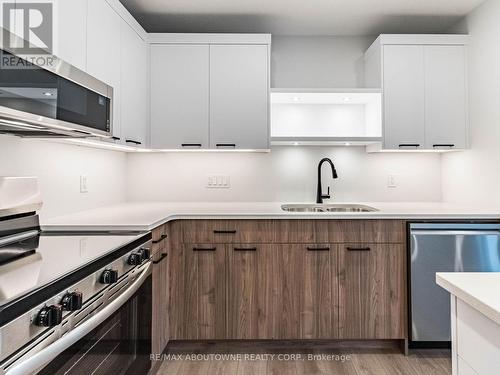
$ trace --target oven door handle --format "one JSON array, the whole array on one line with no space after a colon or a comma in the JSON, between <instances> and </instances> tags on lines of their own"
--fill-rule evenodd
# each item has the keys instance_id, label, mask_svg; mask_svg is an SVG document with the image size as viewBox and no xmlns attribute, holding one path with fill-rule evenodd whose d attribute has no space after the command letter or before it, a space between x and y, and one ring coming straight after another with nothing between
<instances>
[{"instance_id":1,"label":"oven door handle","mask_svg":"<svg viewBox=\"0 0 500 375\"><path fill-rule=\"evenodd\" d=\"M20 363L14 365L4 373L6 375L23 375L37 371L57 357L61 353L80 340L97 327L114 313L130 299L141 286L151 273L151 262L144 269L141 274L130 286L130 287L96 314L45 348L29 357L25 360L21 359Z\"/></svg>"}]
</instances>

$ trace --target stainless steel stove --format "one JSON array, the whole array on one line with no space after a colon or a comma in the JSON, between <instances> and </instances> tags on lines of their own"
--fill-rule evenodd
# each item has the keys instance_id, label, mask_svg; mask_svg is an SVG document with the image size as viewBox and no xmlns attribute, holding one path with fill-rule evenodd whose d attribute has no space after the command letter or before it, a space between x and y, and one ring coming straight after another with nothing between
<instances>
[{"instance_id":1,"label":"stainless steel stove","mask_svg":"<svg viewBox=\"0 0 500 375\"><path fill-rule=\"evenodd\" d=\"M151 233L45 233L40 230L38 216L35 212L25 212L0 218L0 373L11 375L39 373L43 374L136 373L147 373L150 366L149 354L151 347L151 279L150 263Z\"/></svg>"}]
</instances>

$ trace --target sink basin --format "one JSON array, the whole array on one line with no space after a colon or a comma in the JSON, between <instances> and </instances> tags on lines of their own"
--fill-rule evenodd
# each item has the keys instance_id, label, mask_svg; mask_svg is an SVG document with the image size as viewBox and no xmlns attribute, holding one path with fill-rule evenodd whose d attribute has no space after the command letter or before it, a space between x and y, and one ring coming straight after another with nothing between
<instances>
[{"instance_id":1,"label":"sink basin","mask_svg":"<svg viewBox=\"0 0 500 375\"><path fill-rule=\"evenodd\" d=\"M312 212L310 213L319 212L344 212L349 213L376 212L380 210L369 206L357 204L289 204L282 206L282 210L289 212Z\"/></svg>"}]
</instances>

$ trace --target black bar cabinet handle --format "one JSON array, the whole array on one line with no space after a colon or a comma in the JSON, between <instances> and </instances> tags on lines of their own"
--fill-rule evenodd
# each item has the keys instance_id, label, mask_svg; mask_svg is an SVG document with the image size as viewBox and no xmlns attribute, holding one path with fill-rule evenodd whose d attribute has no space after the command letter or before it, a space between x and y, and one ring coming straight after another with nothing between
<instances>
[{"instance_id":1,"label":"black bar cabinet handle","mask_svg":"<svg viewBox=\"0 0 500 375\"><path fill-rule=\"evenodd\" d=\"M158 260L154 261L153 260L153 264L158 264L164 260L168 255L167 253L162 253L160 258Z\"/></svg>"},{"instance_id":2,"label":"black bar cabinet handle","mask_svg":"<svg viewBox=\"0 0 500 375\"><path fill-rule=\"evenodd\" d=\"M347 250L350 251L369 251L372 249L369 247L347 247Z\"/></svg>"},{"instance_id":3,"label":"black bar cabinet handle","mask_svg":"<svg viewBox=\"0 0 500 375\"><path fill-rule=\"evenodd\" d=\"M216 144L216 147L230 147L235 148L236 146L236 144L228 143L220 143Z\"/></svg>"},{"instance_id":4,"label":"black bar cabinet handle","mask_svg":"<svg viewBox=\"0 0 500 375\"><path fill-rule=\"evenodd\" d=\"M216 251L217 248L215 247L208 248L204 248L194 247L193 250L194 251L200 252L205 251Z\"/></svg>"},{"instance_id":5,"label":"black bar cabinet handle","mask_svg":"<svg viewBox=\"0 0 500 375\"><path fill-rule=\"evenodd\" d=\"M202 147L202 144L198 143L184 143L180 145L183 147Z\"/></svg>"},{"instance_id":6,"label":"black bar cabinet handle","mask_svg":"<svg viewBox=\"0 0 500 375\"><path fill-rule=\"evenodd\" d=\"M234 251L240 251L244 252L245 251L249 251L253 252L257 251L257 248L255 247L244 248L240 247L236 247L235 246Z\"/></svg>"},{"instance_id":7,"label":"black bar cabinet handle","mask_svg":"<svg viewBox=\"0 0 500 375\"><path fill-rule=\"evenodd\" d=\"M310 251L329 251L330 249L330 247L307 247L307 250Z\"/></svg>"},{"instance_id":8,"label":"black bar cabinet handle","mask_svg":"<svg viewBox=\"0 0 500 375\"><path fill-rule=\"evenodd\" d=\"M110 138L113 140L119 140L122 138L114 136Z\"/></svg>"},{"instance_id":9,"label":"black bar cabinet handle","mask_svg":"<svg viewBox=\"0 0 500 375\"><path fill-rule=\"evenodd\" d=\"M433 146L434 148L439 147L449 147L451 148L455 146L454 144L433 144Z\"/></svg>"},{"instance_id":10,"label":"black bar cabinet handle","mask_svg":"<svg viewBox=\"0 0 500 375\"><path fill-rule=\"evenodd\" d=\"M124 141L127 143L132 143L137 145L141 145L142 143L138 141L127 139Z\"/></svg>"},{"instance_id":11,"label":"black bar cabinet handle","mask_svg":"<svg viewBox=\"0 0 500 375\"><path fill-rule=\"evenodd\" d=\"M399 144L398 146L401 148L402 147L420 147L420 144Z\"/></svg>"},{"instance_id":12,"label":"black bar cabinet handle","mask_svg":"<svg viewBox=\"0 0 500 375\"><path fill-rule=\"evenodd\" d=\"M164 234L165 235L161 235L161 237L157 240L153 240L152 243L155 244L159 243L166 239L167 237L168 239L168 235Z\"/></svg>"},{"instance_id":13,"label":"black bar cabinet handle","mask_svg":"<svg viewBox=\"0 0 500 375\"><path fill-rule=\"evenodd\" d=\"M235 234L238 232L235 230L214 230L213 233L216 234Z\"/></svg>"}]
</instances>

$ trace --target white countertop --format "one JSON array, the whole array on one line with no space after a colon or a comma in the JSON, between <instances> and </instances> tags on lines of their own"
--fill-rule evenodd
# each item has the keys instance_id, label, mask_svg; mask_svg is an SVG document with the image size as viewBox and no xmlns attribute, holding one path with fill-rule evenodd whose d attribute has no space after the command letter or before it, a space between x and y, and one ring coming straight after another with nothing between
<instances>
[{"instance_id":1,"label":"white countertop","mask_svg":"<svg viewBox=\"0 0 500 375\"><path fill-rule=\"evenodd\" d=\"M477 310L496 323L500 325L500 297L499 293L500 283L500 272L482 273L472 273L457 272L453 273L436 273L436 283L457 297Z\"/></svg>"},{"instance_id":2,"label":"white countertop","mask_svg":"<svg viewBox=\"0 0 500 375\"><path fill-rule=\"evenodd\" d=\"M286 212L281 209L282 202L200 202L196 203L186 202L132 202L103 207L49 219L42 222L42 229L46 231L73 230L123 230L146 231L172 220L193 218L232 219L411 219L415 220L424 219L440 219L449 220L472 219L500 219L500 209L475 207L469 206L430 202L356 202L356 204L364 204L380 210L376 212L356 213L295 213ZM350 203L348 202L328 202L332 203Z\"/></svg>"}]
</instances>

